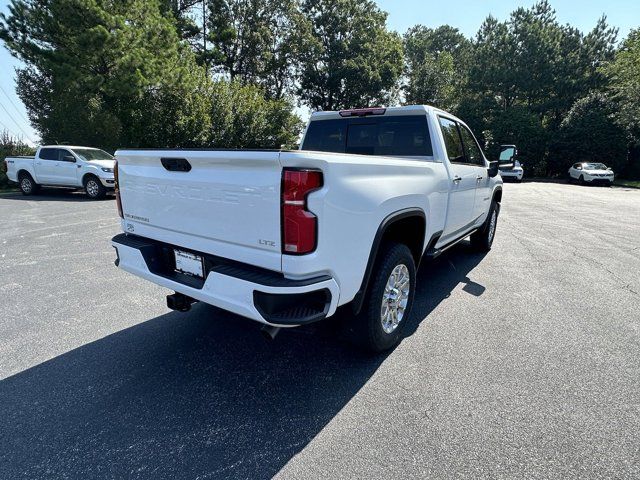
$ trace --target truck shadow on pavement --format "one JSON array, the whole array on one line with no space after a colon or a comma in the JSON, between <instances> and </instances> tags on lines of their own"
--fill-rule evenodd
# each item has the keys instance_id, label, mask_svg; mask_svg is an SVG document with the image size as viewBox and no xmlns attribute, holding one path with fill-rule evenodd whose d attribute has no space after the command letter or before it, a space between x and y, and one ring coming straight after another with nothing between
<instances>
[{"instance_id":1,"label":"truck shadow on pavement","mask_svg":"<svg viewBox=\"0 0 640 480\"><path fill-rule=\"evenodd\" d=\"M375 373L387 355L371 356L354 349L334 334L331 322L284 332L271 344L264 340L253 323L205 305L196 305L189 314L168 313L87 344L0 382L0 435L3 444L0 453L0 477L5 478L197 478L271 478L308 444L337 415ZM409 333L461 282L468 284L467 274L483 257L472 253L464 246L455 247L455 270L446 256L420 269L418 291Z\"/></svg>"},{"instance_id":2,"label":"truck shadow on pavement","mask_svg":"<svg viewBox=\"0 0 640 480\"><path fill-rule=\"evenodd\" d=\"M430 318L427 318L436 307L450 296L452 291L460 284L464 284L462 291L478 297L484 293L485 287L471 280L468 275L483 259L487 254L474 251L468 240L464 240L445 252L433 262L426 262L421 265L417 275L417 285L412 312L409 322L405 327L405 337L411 336L424 321L428 322Z\"/></svg>"}]
</instances>

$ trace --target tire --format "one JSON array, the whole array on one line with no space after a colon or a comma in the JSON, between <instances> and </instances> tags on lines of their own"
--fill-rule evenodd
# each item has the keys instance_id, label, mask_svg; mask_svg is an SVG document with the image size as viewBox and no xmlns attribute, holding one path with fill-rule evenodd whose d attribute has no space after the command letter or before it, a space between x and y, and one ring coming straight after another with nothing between
<instances>
[{"instance_id":1,"label":"tire","mask_svg":"<svg viewBox=\"0 0 640 480\"><path fill-rule=\"evenodd\" d=\"M580 175L579 180L580 185L585 185L584 175Z\"/></svg>"},{"instance_id":2,"label":"tire","mask_svg":"<svg viewBox=\"0 0 640 480\"><path fill-rule=\"evenodd\" d=\"M19 187L23 195L27 196L36 194L40 191L40 186L35 182L29 173L24 172L19 175Z\"/></svg>"},{"instance_id":3,"label":"tire","mask_svg":"<svg viewBox=\"0 0 640 480\"><path fill-rule=\"evenodd\" d=\"M522 177L518 178L517 176L516 178L516 183L522 183Z\"/></svg>"},{"instance_id":4,"label":"tire","mask_svg":"<svg viewBox=\"0 0 640 480\"><path fill-rule=\"evenodd\" d=\"M360 312L354 320L353 339L360 347L372 352L382 352L393 348L400 342L405 325L410 314L415 293L416 273L415 264L411 252L405 244L392 243L384 246L377 259L369 286ZM391 292L389 286L395 283L395 286Z\"/></svg>"},{"instance_id":5,"label":"tire","mask_svg":"<svg viewBox=\"0 0 640 480\"><path fill-rule=\"evenodd\" d=\"M493 200L486 220L482 227L470 236L472 247L476 250L482 252L487 252L491 250L493 241L495 237L495 233L497 226L497 222L499 214L499 204Z\"/></svg>"},{"instance_id":6,"label":"tire","mask_svg":"<svg viewBox=\"0 0 640 480\"><path fill-rule=\"evenodd\" d=\"M98 178L92 175L88 175L84 181L84 186L86 194L90 199L100 199L105 197L106 193L106 189L99 180Z\"/></svg>"}]
</instances>

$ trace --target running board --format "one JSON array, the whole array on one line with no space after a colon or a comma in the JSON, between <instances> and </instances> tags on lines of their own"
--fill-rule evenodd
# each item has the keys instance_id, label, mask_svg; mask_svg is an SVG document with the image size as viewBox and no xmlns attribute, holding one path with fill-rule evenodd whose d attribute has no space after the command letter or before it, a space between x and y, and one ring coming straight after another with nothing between
<instances>
[{"instance_id":1,"label":"running board","mask_svg":"<svg viewBox=\"0 0 640 480\"><path fill-rule=\"evenodd\" d=\"M477 231L479 228L475 228L466 233L462 236L456 239L442 247L436 248L432 248L425 252L424 257L428 260L434 260L447 250L466 238Z\"/></svg>"}]
</instances>

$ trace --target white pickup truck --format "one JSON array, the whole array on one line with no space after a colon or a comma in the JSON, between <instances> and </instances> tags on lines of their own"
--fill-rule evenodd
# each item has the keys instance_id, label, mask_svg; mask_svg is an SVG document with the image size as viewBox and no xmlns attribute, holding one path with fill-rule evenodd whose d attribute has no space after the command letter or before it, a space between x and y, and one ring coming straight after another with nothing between
<instances>
[{"instance_id":1,"label":"white pickup truck","mask_svg":"<svg viewBox=\"0 0 640 480\"><path fill-rule=\"evenodd\" d=\"M318 321L333 315L341 305L351 318L355 338L374 352L392 348L401 338L402 329L410 312L416 285L416 269L423 259L432 258L470 234L474 247L487 251L492 247L502 196L502 181L498 173L498 162L488 162L469 128L453 115L426 105L313 113L299 151L125 150L116 151L116 197L124 231L111 240L117 252L116 266L176 292L166 298L169 308L185 311L196 301L202 301L265 324L262 329L272 337L279 329Z\"/></svg>"},{"instance_id":2,"label":"white pickup truck","mask_svg":"<svg viewBox=\"0 0 640 480\"><path fill-rule=\"evenodd\" d=\"M104 197L108 190L112 190L115 184L114 175L114 157L100 149L86 147L53 145L39 147L36 152L35 157L9 157L5 159L8 179L18 183L19 187L24 195L37 194L41 186L49 186L79 188L84 188L88 197L95 199Z\"/></svg>"}]
</instances>

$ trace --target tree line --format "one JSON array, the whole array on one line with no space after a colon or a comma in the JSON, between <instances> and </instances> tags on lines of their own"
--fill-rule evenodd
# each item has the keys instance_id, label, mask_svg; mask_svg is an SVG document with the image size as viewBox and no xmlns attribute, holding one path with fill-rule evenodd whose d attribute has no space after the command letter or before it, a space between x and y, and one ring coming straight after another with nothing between
<instances>
[{"instance_id":1,"label":"tree line","mask_svg":"<svg viewBox=\"0 0 640 480\"><path fill-rule=\"evenodd\" d=\"M17 72L17 92L26 107L30 120L45 142L86 144L112 150L121 147L182 147L275 148L295 146L303 125L294 108L299 104L316 111L379 105L429 104L454 112L469 124L492 157L500 143L516 143L529 173L542 176L563 174L574 161L601 161L630 177L640 176L640 30L635 30L619 43L617 31L602 17L588 33L559 23L549 1L543 0L528 8L517 8L505 22L488 16L474 38L468 38L449 25L433 28L418 25L401 35L386 28L387 15L372 0L93 0L12 0L7 14L0 17L0 36L9 50L25 64Z\"/></svg>"}]
</instances>

